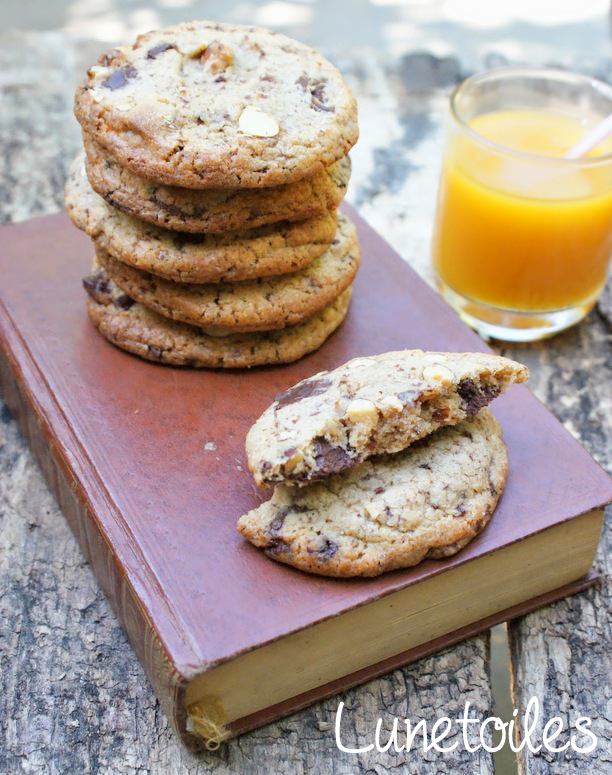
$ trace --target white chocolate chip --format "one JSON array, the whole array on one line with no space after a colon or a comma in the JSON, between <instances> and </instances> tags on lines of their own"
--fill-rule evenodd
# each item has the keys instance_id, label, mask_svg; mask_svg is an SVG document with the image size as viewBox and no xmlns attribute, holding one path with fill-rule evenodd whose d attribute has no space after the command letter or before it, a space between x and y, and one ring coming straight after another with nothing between
<instances>
[{"instance_id":1,"label":"white chocolate chip","mask_svg":"<svg viewBox=\"0 0 612 775\"><path fill-rule=\"evenodd\" d=\"M434 364L427 366L423 369L423 379L437 381L447 384L451 383L454 379L454 375L452 371L446 367L440 364Z\"/></svg>"},{"instance_id":2,"label":"white chocolate chip","mask_svg":"<svg viewBox=\"0 0 612 775\"><path fill-rule=\"evenodd\" d=\"M385 415L388 414L401 412L404 408L403 402L395 395L387 395L378 401L378 406Z\"/></svg>"},{"instance_id":3,"label":"white chocolate chip","mask_svg":"<svg viewBox=\"0 0 612 775\"><path fill-rule=\"evenodd\" d=\"M359 398L350 402L346 410L345 416L353 422L372 421L376 421L378 418L378 413L374 403L366 399L359 399Z\"/></svg>"},{"instance_id":4,"label":"white chocolate chip","mask_svg":"<svg viewBox=\"0 0 612 775\"><path fill-rule=\"evenodd\" d=\"M238 122L240 131L245 134L258 137L273 137L277 135L279 131L279 125L275 118L264 112L252 107L248 106L242 111Z\"/></svg>"}]
</instances>

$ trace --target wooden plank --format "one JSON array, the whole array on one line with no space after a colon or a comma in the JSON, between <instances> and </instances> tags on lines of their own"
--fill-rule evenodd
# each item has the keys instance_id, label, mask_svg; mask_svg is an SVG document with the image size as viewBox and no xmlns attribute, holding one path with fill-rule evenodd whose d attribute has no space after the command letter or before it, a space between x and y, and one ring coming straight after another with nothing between
<instances>
[{"instance_id":1,"label":"wooden plank","mask_svg":"<svg viewBox=\"0 0 612 775\"><path fill-rule=\"evenodd\" d=\"M541 720L534 733L540 740L543 722L558 715L567 730L581 715L592 719L592 730L599 739L597 747L589 754L577 752L571 747L563 753L531 752L527 747L518 755L519 772L529 775L573 775L577 772L603 773L612 759L612 740L609 707L612 670L612 652L610 634L612 599L610 544L612 536L612 510L608 510L596 567L603 577L602 585L540 610L512 623L509 627L515 706L522 710L534 695L541 701ZM532 372L531 387L565 425L609 471L612 464L612 390L612 362L610 358L610 322L599 308L592 312L586 322L548 342L522 347L508 348L507 353L528 363ZM559 748L568 741L566 734L553 744ZM582 736L578 744L585 745L590 741Z\"/></svg>"},{"instance_id":2,"label":"wooden plank","mask_svg":"<svg viewBox=\"0 0 612 775\"><path fill-rule=\"evenodd\" d=\"M457 646L229 743L220 752L197 756L187 753L173 736L141 669L47 489L8 411L0 411L0 638L2 662L0 700L0 723L7 719L0 759L0 771L152 773L208 773L395 772L488 774L494 772L490 753L467 753L460 744L454 754L374 752L359 754L340 753L335 744L334 719L339 699L344 699L343 742L358 748L372 742L376 720L381 715L390 725L394 716L426 719L431 724L440 716L460 717L466 700L480 719L490 715L492 703L488 671L488 637L477 637ZM9 221L53 211L61 207L63 176L80 139L71 114L75 53L67 39L58 34L27 34L4 37L0 50L2 97L0 116L0 220ZM397 118L405 93L372 57L361 57L350 69L354 86L367 105L377 109L377 121L363 121L363 141L355 192L367 214L379 213L385 227L409 258L414 246L406 225L384 216L375 201L380 194L388 201L388 192L413 191L393 171L390 157L382 164L379 149L386 146L389 131L397 134L397 149L404 155L411 151L410 120Z\"/></svg>"}]
</instances>

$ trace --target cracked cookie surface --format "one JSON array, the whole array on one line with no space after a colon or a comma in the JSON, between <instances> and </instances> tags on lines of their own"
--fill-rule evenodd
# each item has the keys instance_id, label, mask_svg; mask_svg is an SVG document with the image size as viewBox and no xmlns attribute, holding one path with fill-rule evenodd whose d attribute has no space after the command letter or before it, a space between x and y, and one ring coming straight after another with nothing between
<instances>
[{"instance_id":1,"label":"cracked cookie surface","mask_svg":"<svg viewBox=\"0 0 612 775\"><path fill-rule=\"evenodd\" d=\"M356 101L339 71L316 51L281 34L254 27L206 22L189 22L140 35L133 44L109 50L89 70L75 97L75 114L84 130L133 172L165 184L190 188L276 186L310 176L346 155L358 137Z\"/></svg>"},{"instance_id":2,"label":"cracked cookie surface","mask_svg":"<svg viewBox=\"0 0 612 775\"><path fill-rule=\"evenodd\" d=\"M484 409L472 419L439 430L400 453L366 461L325 481L298 488L283 484L277 486L271 499L238 520L238 532L273 559L312 573L336 577L375 576L387 571L416 565L424 559L450 557L478 535L491 518L507 478L507 453L499 424L488 409Z\"/></svg>"},{"instance_id":3,"label":"cracked cookie surface","mask_svg":"<svg viewBox=\"0 0 612 775\"><path fill-rule=\"evenodd\" d=\"M475 414L514 382L524 382L528 376L528 369L517 362L490 353L445 353L405 350L354 359L330 372L322 372L302 381L280 395L255 423L247 435L246 448L250 468L258 485L288 480L299 484L338 473L373 455L397 452L442 426L455 424Z\"/></svg>"},{"instance_id":4,"label":"cracked cookie surface","mask_svg":"<svg viewBox=\"0 0 612 775\"><path fill-rule=\"evenodd\" d=\"M174 233L140 221L108 205L89 185L81 159L77 159L71 169L66 188L65 200L68 213L74 223L91 237L97 246L122 262L173 281L190 283L231 282L293 272L305 267L327 250L336 235L337 221L336 213L328 212L320 217L297 223L283 223L266 226L247 232L232 232L221 235L190 235Z\"/></svg>"},{"instance_id":5,"label":"cracked cookie surface","mask_svg":"<svg viewBox=\"0 0 612 775\"><path fill-rule=\"evenodd\" d=\"M91 320L102 335L117 347L147 360L173 366L183 366L195 368L246 368L292 362L319 348L343 321L350 305L351 289L347 289L331 304L305 323L278 331L235 335L226 337L211 337L195 327L166 319L133 300L114 284L102 269L98 269L82 281L89 295L88 310Z\"/></svg>"},{"instance_id":6,"label":"cracked cookie surface","mask_svg":"<svg viewBox=\"0 0 612 775\"><path fill-rule=\"evenodd\" d=\"M254 228L281 221L297 221L321 216L337 207L345 196L351 172L350 158L346 157L310 177L288 184L274 187L254 189L203 189L197 190L165 186L137 175L119 164L85 133L84 138L87 174L93 189L111 205L137 218L167 229L195 233L213 233Z\"/></svg>"},{"instance_id":7,"label":"cracked cookie surface","mask_svg":"<svg viewBox=\"0 0 612 775\"><path fill-rule=\"evenodd\" d=\"M326 307L352 283L359 264L359 248L354 226L345 216L340 215L335 239L329 249L305 268L292 274L230 284L206 284L202 285L171 282L124 264L97 248L97 259L117 285L133 298L164 316L203 328L216 334L273 330L300 323Z\"/></svg>"}]
</instances>

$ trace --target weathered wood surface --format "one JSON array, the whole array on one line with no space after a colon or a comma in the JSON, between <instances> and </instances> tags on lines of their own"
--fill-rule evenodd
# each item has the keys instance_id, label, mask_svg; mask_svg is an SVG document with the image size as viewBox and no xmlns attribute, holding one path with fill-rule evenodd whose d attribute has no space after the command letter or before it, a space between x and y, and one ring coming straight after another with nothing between
<instances>
[{"instance_id":1,"label":"weathered wood surface","mask_svg":"<svg viewBox=\"0 0 612 775\"><path fill-rule=\"evenodd\" d=\"M611 558L612 512L609 508L596 564L603 578L602 585L531 614L513 623L509 629L514 678L513 689L516 707L524 708L532 695L542 700L542 718L562 717L566 728L582 715L593 720L592 730L600 740L592 754L579 754L571 749L561 754L523 752L519 757L519 772L528 775L573 775L580 772L604 775L612 771L612 717L610 713L610 701L612 697L612 653L610 631L612 609ZM582 325L544 344L507 350L511 356L521 357L532 368L531 386L540 399L552 408L565 425L608 470L612 470L612 360L610 348L610 323L600 309L590 315L588 325ZM554 745L561 747L568 739L564 734ZM543 724L539 723L537 730L540 735Z\"/></svg>"},{"instance_id":2,"label":"weathered wood surface","mask_svg":"<svg viewBox=\"0 0 612 775\"><path fill-rule=\"evenodd\" d=\"M453 755L410 753L341 754L336 748L332 729L338 697L229 743L219 753L194 756L184 751L169 729L141 669L66 526L7 410L0 413L0 730L0 772L83 773L358 773L493 773L490 754L467 754L461 745ZM444 90L460 76L457 62L421 55L383 66L367 51L342 61L360 100L362 139L355 152L351 199L418 270L428 277L428 249L441 135L439 116ZM71 115L72 87L82 53L57 34L29 34L5 38L0 48L0 221L16 220L60 209L63 176L80 139ZM556 709L561 690L566 713L577 708L592 716L595 702L602 721L606 671L601 659L605 644L603 594L598 590L532 615L511 628L519 703L536 687L547 705ZM441 715L458 716L469 699L480 719L492 714L492 702L488 668L488 635L469 641L346 694L345 739L356 747L370 742L378 716L434 720ZM604 460L605 384L597 369L605 356L605 321L595 313L589 323L548 345L520 349L533 371L535 389L585 443ZM524 761L526 771L540 773L575 772L569 764L537 757ZM592 773L601 771L611 752L598 749ZM569 677L558 672L568 663L574 671Z\"/></svg>"}]
</instances>

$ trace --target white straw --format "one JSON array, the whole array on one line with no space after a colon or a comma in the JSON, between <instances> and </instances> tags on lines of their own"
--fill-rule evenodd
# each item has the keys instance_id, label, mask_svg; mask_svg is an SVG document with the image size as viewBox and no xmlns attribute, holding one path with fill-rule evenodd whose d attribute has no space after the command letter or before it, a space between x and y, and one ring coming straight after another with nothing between
<instances>
[{"instance_id":1,"label":"white straw","mask_svg":"<svg viewBox=\"0 0 612 775\"><path fill-rule=\"evenodd\" d=\"M582 157L612 134L612 114L611 114L588 132L566 153L564 158L569 159L578 159Z\"/></svg>"}]
</instances>

